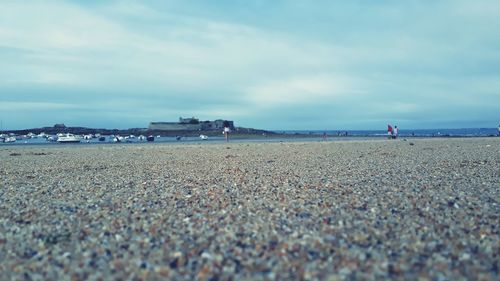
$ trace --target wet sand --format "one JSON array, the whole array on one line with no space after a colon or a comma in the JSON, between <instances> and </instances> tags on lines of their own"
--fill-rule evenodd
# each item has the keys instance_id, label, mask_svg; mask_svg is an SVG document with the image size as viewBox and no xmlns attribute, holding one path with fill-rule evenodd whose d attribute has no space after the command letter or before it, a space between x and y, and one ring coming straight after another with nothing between
<instances>
[{"instance_id":1,"label":"wet sand","mask_svg":"<svg viewBox=\"0 0 500 281\"><path fill-rule=\"evenodd\" d=\"M468 139L436 139L315 142L170 144L0 147L0 280L84 280L88 279L161 280L168 278L175 280L349 280L395 279L404 280L495 280L498 276L500 244L499 232L500 138L472 138Z\"/></svg>"}]
</instances>

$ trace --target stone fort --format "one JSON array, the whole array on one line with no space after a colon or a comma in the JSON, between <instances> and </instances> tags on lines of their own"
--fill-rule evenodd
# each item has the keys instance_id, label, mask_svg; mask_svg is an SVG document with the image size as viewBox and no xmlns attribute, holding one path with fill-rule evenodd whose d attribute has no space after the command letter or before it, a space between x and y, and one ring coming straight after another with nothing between
<instances>
[{"instance_id":1,"label":"stone fort","mask_svg":"<svg viewBox=\"0 0 500 281\"><path fill-rule=\"evenodd\" d=\"M223 130L225 124L228 125L231 130L235 130L234 123L233 121L219 119L212 121L201 121L198 119L193 117L191 118L184 118L180 117L178 122L150 122L148 129L151 130L176 131L183 131L206 130Z\"/></svg>"}]
</instances>

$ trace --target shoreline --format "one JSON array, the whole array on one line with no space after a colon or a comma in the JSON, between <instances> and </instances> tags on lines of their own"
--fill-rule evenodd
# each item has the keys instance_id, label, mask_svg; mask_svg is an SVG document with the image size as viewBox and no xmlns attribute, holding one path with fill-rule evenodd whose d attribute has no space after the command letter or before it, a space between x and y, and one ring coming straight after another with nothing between
<instances>
[{"instance_id":1,"label":"shoreline","mask_svg":"<svg viewBox=\"0 0 500 281\"><path fill-rule=\"evenodd\" d=\"M326 140L320 135L297 135L293 134L287 135L282 135L278 134L270 136L239 134L230 136L229 143L252 143L261 142L265 143L284 142L331 142L354 141L358 140L363 141L377 140L384 141L407 141L431 139L481 139L496 138L499 136L402 136L397 139L389 139L384 136L327 136ZM174 137L165 137L155 138L155 141L150 142L146 141L140 141L136 139L130 141L112 142L108 135L106 141L99 141L95 138L88 141L82 139L79 143L63 144L53 141L46 141L44 138L19 140L11 143L4 143L0 142L0 148L7 147L46 146L56 146L67 145L79 147L89 145L135 145L174 144L205 143L226 143L224 136L209 136L209 140L201 140L198 136L184 137L179 141Z\"/></svg>"}]
</instances>

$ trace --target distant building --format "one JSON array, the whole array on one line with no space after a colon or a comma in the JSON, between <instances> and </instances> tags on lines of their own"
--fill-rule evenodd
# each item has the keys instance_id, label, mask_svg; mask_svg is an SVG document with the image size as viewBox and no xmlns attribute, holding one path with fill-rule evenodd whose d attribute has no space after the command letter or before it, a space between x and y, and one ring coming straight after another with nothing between
<instances>
[{"instance_id":1,"label":"distant building","mask_svg":"<svg viewBox=\"0 0 500 281\"><path fill-rule=\"evenodd\" d=\"M234 130L234 123L233 121L217 119L218 120L210 121L204 121L200 124L202 124L202 129L205 130L222 130L224 127L224 122L227 122L231 130Z\"/></svg>"},{"instance_id":2,"label":"distant building","mask_svg":"<svg viewBox=\"0 0 500 281\"><path fill-rule=\"evenodd\" d=\"M214 121L201 121L198 119L193 117L191 118L184 118L180 117L178 122L150 122L148 129L152 130L177 131L209 130L222 130L224 127L224 121L229 125L231 130L235 129L233 121L225 120L218 119Z\"/></svg>"},{"instance_id":3,"label":"distant building","mask_svg":"<svg viewBox=\"0 0 500 281\"><path fill-rule=\"evenodd\" d=\"M179 122L150 122L148 129L153 130L174 131L182 131L187 130L185 131L196 130L201 130L201 124L177 123Z\"/></svg>"},{"instance_id":4,"label":"distant building","mask_svg":"<svg viewBox=\"0 0 500 281\"><path fill-rule=\"evenodd\" d=\"M179 119L179 123L182 124L200 124L199 119L193 118L195 117L188 118L184 118L180 117Z\"/></svg>"}]
</instances>

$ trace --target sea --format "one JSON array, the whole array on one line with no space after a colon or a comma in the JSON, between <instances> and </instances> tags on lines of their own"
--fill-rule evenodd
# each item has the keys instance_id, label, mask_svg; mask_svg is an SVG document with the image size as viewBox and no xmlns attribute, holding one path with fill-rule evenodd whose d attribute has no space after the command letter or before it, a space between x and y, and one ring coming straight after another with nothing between
<instances>
[{"instance_id":1,"label":"sea","mask_svg":"<svg viewBox=\"0 0 500 281\"><path fill-rule=\"evenodd\" d=\"M280 134L276 136L270 135L230 138L230 142L286 142L309 141L318 141L323 140L323 135L326 133L328 141L343 140L380 139L387 138L387 131L383 130L276 130L272 132ZM423 129L407 130L403 129L399 130L399 138L441 138L464 137L491 137L499 135L498 128L464 128L462 129ZM86 140L82 139L80 143L63 144L48 140L42 137L35 137L29 138L25 136L17 136L15 142L4 143L0 138L0 147L26 145L77 145L100 144L117 144L113 140L113 136L104 136L105 140L100 142L98 138ZM182 137L180 140L175 137L165 136L155 136L154 141L149 142L135 138L130 138L119 143L122 144L135 144L146 143L150 144L159 143L202 143L225 142L224 136L210 136L207 140L203 140L198 137Z\"/></svg>"},{"instance_id":2,"label":"sea","mask_svg":"<svg viewBox=\"0 0 500 281\"><path fill-rule=\"evenodd\" d=\"M401 137L480 137L495 136L499 133L497 128L463 128L459 129L400 129L398 135ZM387 130L285 130L283 131L275 131L279 133L290 134L322 135L325 133L329 136L345 136L368 137L387 137Z\"/></svg>"}]
</instances>

